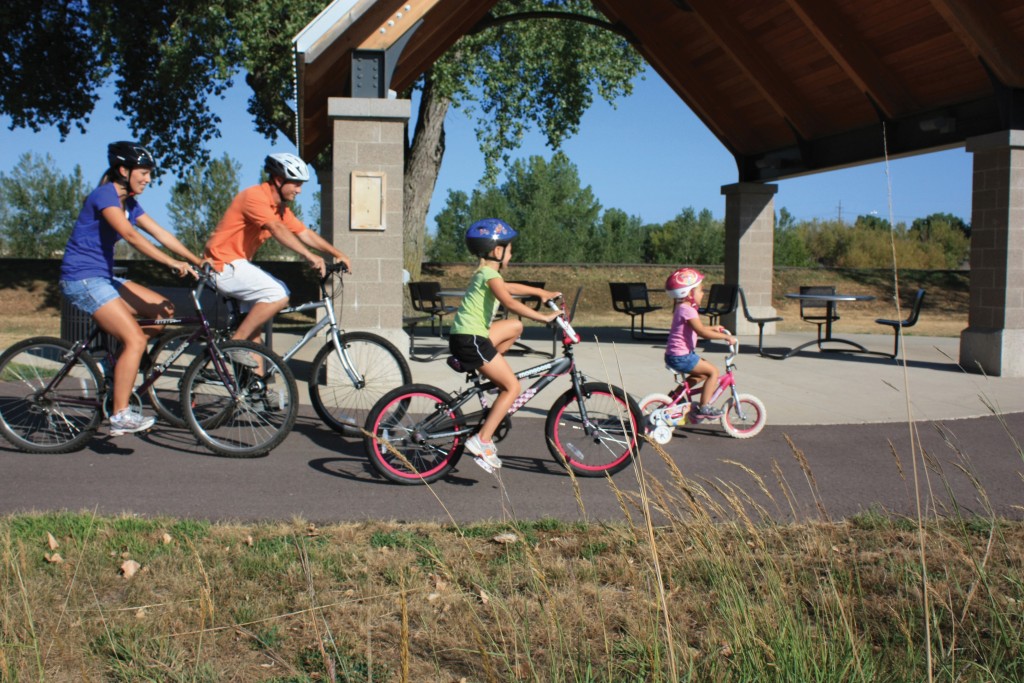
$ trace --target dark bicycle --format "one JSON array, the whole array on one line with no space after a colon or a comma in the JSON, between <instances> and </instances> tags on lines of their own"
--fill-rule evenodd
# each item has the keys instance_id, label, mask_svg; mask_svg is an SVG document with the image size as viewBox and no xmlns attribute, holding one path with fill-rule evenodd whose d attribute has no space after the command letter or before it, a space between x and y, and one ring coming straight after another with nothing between
<instances>
[{"instance_id":1,"label":"dark bicycle","mask_svg":"<svg viewBox=\"0 0 1024 683\"><path fill-rule=\"evenodd\" d=\"M344 263L327 266L327 273L319 280L320 296L317 300L284 309L278 315L323 310L323 316L281 357L287 362L323 331L327 338L312 362L308 385L310 399L314 409L324 423L344 436L357 437L362 435L361 427L370 409L387 390L412 383L412 374L404 357L387 339L367 331L344 332L335 314L336 300L343 295ZM173 425L184 426L178 401L181 381L192 358L202 353L201 343L187 330L162 337L150 352L155 363L166 367L165 374L148 388L149 398L158 414ZM225 339L236 326L240 318L235 300L226 299L227 318L217 333Z\"/></svg>"},{"instance_id":2,"label":"dark bicycle","mask_svg":"<svg viewBox=\"0 0 1024 683\"><path fill-rule=\"evenodd\" d=\"M615 473L626 467L639 452L644 426L643 416L636 402L619 387L587 378L574 363L573 346L581 341L563 310L551 300L545 304L563 314L554 320L561 329L563 349L561 357L515 373L519 379L539 378L516 399L494 437L495 442L504 438L511 427L511 417L558 377L568 375L572 386L554 401L547 415L544 430L547 446L555 460L578 476L592 477ZM431 385L417 384L397 388L383 396L372 409L366 421L365 449L373 466L384 478L403 484L430 483L443 477L455 467L463 453L465 441L480 428L489 410L488 394L496 390L495 385L474 371L466 374L471 386L456 395ZM480 409L475 411L470 404L479 401Z\"/></svg>"},{"instance_id":3,"label":"dark bicycle","mask_svg":"<svg viewBox=\"0 0 1024 683\"><path fill-rule=\"evenodd\" d=\"M232 457L251 457L264 455L281 443L293 427L298 410L296 383L292 372L280 356L263 346L246 341L226 341L218 337L203 311L199 298L203 287L214 287L208 271L203 272L190 296L196 312L195 317L139 320L140 325L195 325L181 351L198 342L201 352L192 357L180 381L178 401L183 421L201 444L217 454ZM37 337L18 342L0 356L0 433L19 450L37 453L62 453L81 449L95 434L101 422L110 413L115 353L94 323L86 339L75 342L49 337ZM141 410L140 393L148 391L177 357L155 363L145 357L140 370L145 378L131 396L131 406ZM235 359L248 356L263 370L262 374Z\"/></svg>"}]
</instances>

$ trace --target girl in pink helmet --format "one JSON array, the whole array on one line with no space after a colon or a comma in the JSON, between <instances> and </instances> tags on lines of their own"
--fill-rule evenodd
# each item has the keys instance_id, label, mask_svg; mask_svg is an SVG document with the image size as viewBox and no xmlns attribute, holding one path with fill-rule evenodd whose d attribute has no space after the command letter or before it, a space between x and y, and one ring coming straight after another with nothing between
<instances>
[{"instance_id":1,"label":"girl in pink helmet","mask_svg":"<svg viewBox=\"0 0 1024 683\"><path fill-rule=\"evenodd\" d=\"M674 301L673 320L666 347L665 362L668 367L686 376L688 384L692 387L703 382L699 405L692 406L690 416L696 419L716 419L721 417L721 410L707 404L718 385L719 369L696 353L697 338L727 340L733 344L737 343L735 337L729 335L724 327L712 328L704 325L699 316L698 308L703 296L703 274L692 268L680 268L669 276L665 285L666 292Z\"/></svg>"}]
</instances>

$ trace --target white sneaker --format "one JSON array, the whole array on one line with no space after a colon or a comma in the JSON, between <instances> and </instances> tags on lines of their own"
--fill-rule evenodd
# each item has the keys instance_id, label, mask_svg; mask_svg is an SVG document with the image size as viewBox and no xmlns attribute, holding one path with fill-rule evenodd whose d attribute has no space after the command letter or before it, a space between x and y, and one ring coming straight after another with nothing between
<instances>
[{"instance_id":1,"label":"white sneaker","mask_svg":"<svg viewBox=\"0 0 1024 683\"><path fill-rule=\"evenodd\" d=\"M156 421L155 417L146 417L129 409L121 410L110 418L110 436L121 436L125 434L145 431L153 427Z\"/></svg>"},{"instance_id":2,"label":"white sneaker","mask_svg":"<svg viewBox=\"0 0 1024 683\"><path fill-rule=\"evenodd\" d=\"M231 349L226 352L227 359L239 365L249 368L255 368L259 366L257 362L250 352L244 349Z\"/></svg>"},{"instance_id":3,"label":"white sneaker","mask_svg":"<svg viewBox=\"0 0 1024 683\"><path fill-rule=\"evenodd\" d=\"M465 447L470 453L474 455L474 462L490 473L502 466L501 460L497 456L496 448L493 442L484 442L475 434L467 440Z\"/></svg>"}]
</instances>

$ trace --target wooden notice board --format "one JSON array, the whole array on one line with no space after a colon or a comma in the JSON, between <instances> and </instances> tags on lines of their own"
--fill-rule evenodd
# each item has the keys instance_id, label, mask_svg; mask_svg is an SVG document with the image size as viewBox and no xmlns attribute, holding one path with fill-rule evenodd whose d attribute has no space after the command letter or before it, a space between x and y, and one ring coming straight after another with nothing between
<instances>
[{"instance_id":1,"label":"wooden notice board","mask_svg":"<svg viewBox=\"0 0 1024 683\"><path fill-rule=\"evenodd\" d=\"M352 171L351 179L350 230L376 230L383 231L385 227L385 216L386 176L385 172L365 171Z\"/></svg>"}]
</instances>

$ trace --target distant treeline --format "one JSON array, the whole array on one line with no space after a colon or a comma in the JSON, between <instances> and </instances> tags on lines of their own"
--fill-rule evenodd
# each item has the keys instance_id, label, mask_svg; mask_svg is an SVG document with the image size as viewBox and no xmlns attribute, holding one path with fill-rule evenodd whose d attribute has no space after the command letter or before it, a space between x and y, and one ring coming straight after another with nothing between
<instances>
[{"instance_id":1,"label":"distant treeline","mask_svg":"<svg viewBox=\"0 0 1024 683\"><path fill-rule=\"evenodd\" d=\"M464 229L474 221L489 216L502 217L521 233L513 248L517 263L582 263L721 264L724 260L725 241L724 224L707 209L684 208L674 219L662 224L647 224L617 208L603 209L589 187L581 187L577 169L563 154L555 154L549 162L538 156L512 163L506 182L496 187L480 187L470 195L460 191L449 191L444 209L436 216L436 229L427 246L427 260L438 262L460 262L472 260L463 242ZM822 266L845 268L881 268L893 262L893 251L902 268L945 269L960 267L968 258L970 226L957 216L938 213L891 227L889 222L876 216L858 216L853 223L837 220L798 221L783 207L776 216L774 264L798 267Z\"/></svg>"}]
</instances>

